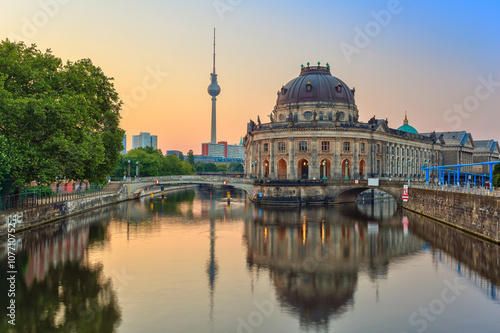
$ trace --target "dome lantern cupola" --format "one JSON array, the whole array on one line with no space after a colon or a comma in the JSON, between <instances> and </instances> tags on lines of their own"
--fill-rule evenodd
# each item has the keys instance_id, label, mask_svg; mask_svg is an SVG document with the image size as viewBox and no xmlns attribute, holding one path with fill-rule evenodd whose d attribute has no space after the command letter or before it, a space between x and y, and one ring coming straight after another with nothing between
<instances>
[{"instance_id":1,"label":"dome lantern cupola","mask_svg":"<svg viewBox=\"0 0 500 333\"><path fill-rule=\"evenodd\" d=\"M399 131L401 131L409 133L418 134L418 131L413 127L409 125L409 122L407 116L407 111L405 111L405 117L403 125L398 128Z\"/></svg>"}]
</instances>

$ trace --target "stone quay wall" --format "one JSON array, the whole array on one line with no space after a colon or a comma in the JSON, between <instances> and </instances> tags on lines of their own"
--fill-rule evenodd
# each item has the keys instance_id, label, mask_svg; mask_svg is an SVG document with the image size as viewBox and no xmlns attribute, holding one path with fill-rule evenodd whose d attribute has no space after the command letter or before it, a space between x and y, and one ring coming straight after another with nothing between
<instances>
[{"instance_id":1,"label":"stone quay wall","mask_svg":"<svg viewBox=\"0 0 500 333\"><path fill-rule=\"evenodd\" d=\"M126 186L122 186L116 192L112 192L99 195L87 196L70 200L51 203L20 209L16 211L11 211L4 214L0 214L0 238L6 237L8 229L8 222L16 219L15 231L19 232L48 223L96 209L96 208L103 207L124 201L129 200L129 194ZM193 185L165 187L165 192L182 189L192 188ZM152 191L145 191L142 196L151 195L149 194L161 192L159 189Z\"/></svg>"},{"instance_id":2,"label":"stone quay wall","mask_svg":"<svg viewBox=\"0 0 500 333\"><path fill-rule=\"evenodd\" d=\"M500 197L490 196L423 189L409 188L409 201L403 203L403 207L423 215L440 221L457 228L497 243L500 243L500 234L499 230L500 214Z\"/></svg>"}]
</instances>

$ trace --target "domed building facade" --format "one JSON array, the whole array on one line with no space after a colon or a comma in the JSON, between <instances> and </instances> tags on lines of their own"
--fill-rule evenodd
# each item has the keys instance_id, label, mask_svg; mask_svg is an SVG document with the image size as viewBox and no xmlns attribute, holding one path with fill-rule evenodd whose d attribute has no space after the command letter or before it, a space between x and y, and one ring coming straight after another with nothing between
<instances>
[{"instance_id":1,"label":"domed building facade","mask_svg":"<svg viewBox=\"0 0 500 333\"><path fill-rule=\"evenodd\" d=\"M355 102L355 88L351 89L346 83L331 74L330 65L322 66L302 66L299 76L291 80L278 91L277 101L267 123L250 121L244 141L245 153L245 176L251 178L278 180L319 179L362 179L370 177L401 179L422 179L426 176L421 169L422 165L441 165L443 138L432 133L420 134L409 125L406 117L403 126L398 129L390 129L387 119L378 119L374 116L366 123L359 121L359 112Z\"/></svg>"}]
</instances>

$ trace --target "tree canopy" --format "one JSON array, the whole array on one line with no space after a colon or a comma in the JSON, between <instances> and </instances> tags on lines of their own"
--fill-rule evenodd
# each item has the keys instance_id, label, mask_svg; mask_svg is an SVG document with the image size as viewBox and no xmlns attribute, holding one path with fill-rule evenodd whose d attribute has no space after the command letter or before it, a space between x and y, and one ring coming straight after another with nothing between
<instances>
[{"instance_id":1,"label":"tree canopy","mask_svg":"<svg viewBox=\"0 0 500 333\"><path fill-rule=\"evenodd\" d=\"M128 174L129 159L130 161L130 176L135 176L137 170L140 177L155 176L178 175L189 175L194 174L195 170L187 161L182 161L175 155L171 155L163 156L162 152L151 147L147 147L143 148L138 148L130 150L127 154L121 155L114 172L114 177L122 177Z\"/></svg>"},{"instance_id":2,"label":"tree canopy","mask_svg":"<svg viewBox=\"0 0 500 333\"><path fill-rule=\"evenodd\" d=\"M493 175L493 186L496 187L500 187L500 164L496 164L494 168Z\"/></svg>"},{"instance_id":3,"label":"tree canopy","mask_svg":"<svg viewBox=\"0 0 500 333\"><path fill-rule=\"evenodd\" d=\"M88 59L64 62L53 55L50 49L42 53L35 45L27 46L21 42L5 41L0 42L0 149L0 163L4 155L8 155L8 164L0 168L0 174L13 182L14 186L19 187L33 181L44 183L54 182L56 178L80 181L100 182L105 180L106 176L112 173L119 158L124 132L119 126L121 102L110 78L106 75Z\"/></svg>"}]
</instances>

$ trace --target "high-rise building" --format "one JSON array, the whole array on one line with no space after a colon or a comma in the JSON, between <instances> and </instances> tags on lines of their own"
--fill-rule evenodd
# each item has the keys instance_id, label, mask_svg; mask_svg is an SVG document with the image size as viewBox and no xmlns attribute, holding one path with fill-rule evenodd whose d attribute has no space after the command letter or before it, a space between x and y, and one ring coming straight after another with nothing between
<instances>
[{"instance_id":1,"label":"high-rise building","mask_svg":"<svg viewBox=\"0 0 500 333\"><path fill-rule=\"evenodd\" d=\"M220 93L221 89L217 82L217 76L215 68L215 27L214 30L214 41L213 48L214 46L213 57L213 71L211 74L211 83L208 87L208 92L210 96L212 96L212 108L211 131L211 143L216 145L216 98Z\"/></svg>"},{"instance_id":2,"label":"high-rise building","mask_svg":"<svg viewBox=\"0 0 500 333\"><path fill-rule=\"evenodd\" d=\"M202 156L219 157L233 159L244 159L244 147L242 144L228 145L226 141L221 141L217 143L202 143Z\"/></svg>"},{"instance_id":3,"label":"high-rise building","mask_svg":"<svg viewBox=\"0 0 500 333\"><path fill-rule=\"evenodd\" d=\"M124 136L122 143L123 147L122 154L126 154L127 152L126 146L127 136L125 133Z\"/></svg>"},{"instance_id":4,"label":"high-rise building","mask_svg":"<svg viewBox=\"0 0 500 333\"><path fill-rule=\"evenodd\" d=\"M138 135L134 135L132 139L132 149L137 149L135 148L150 146L154 148L155 149L157 149L157 136L155 135L150 135L150 133L142 132Z\"/></svg>"}]
</instances>

